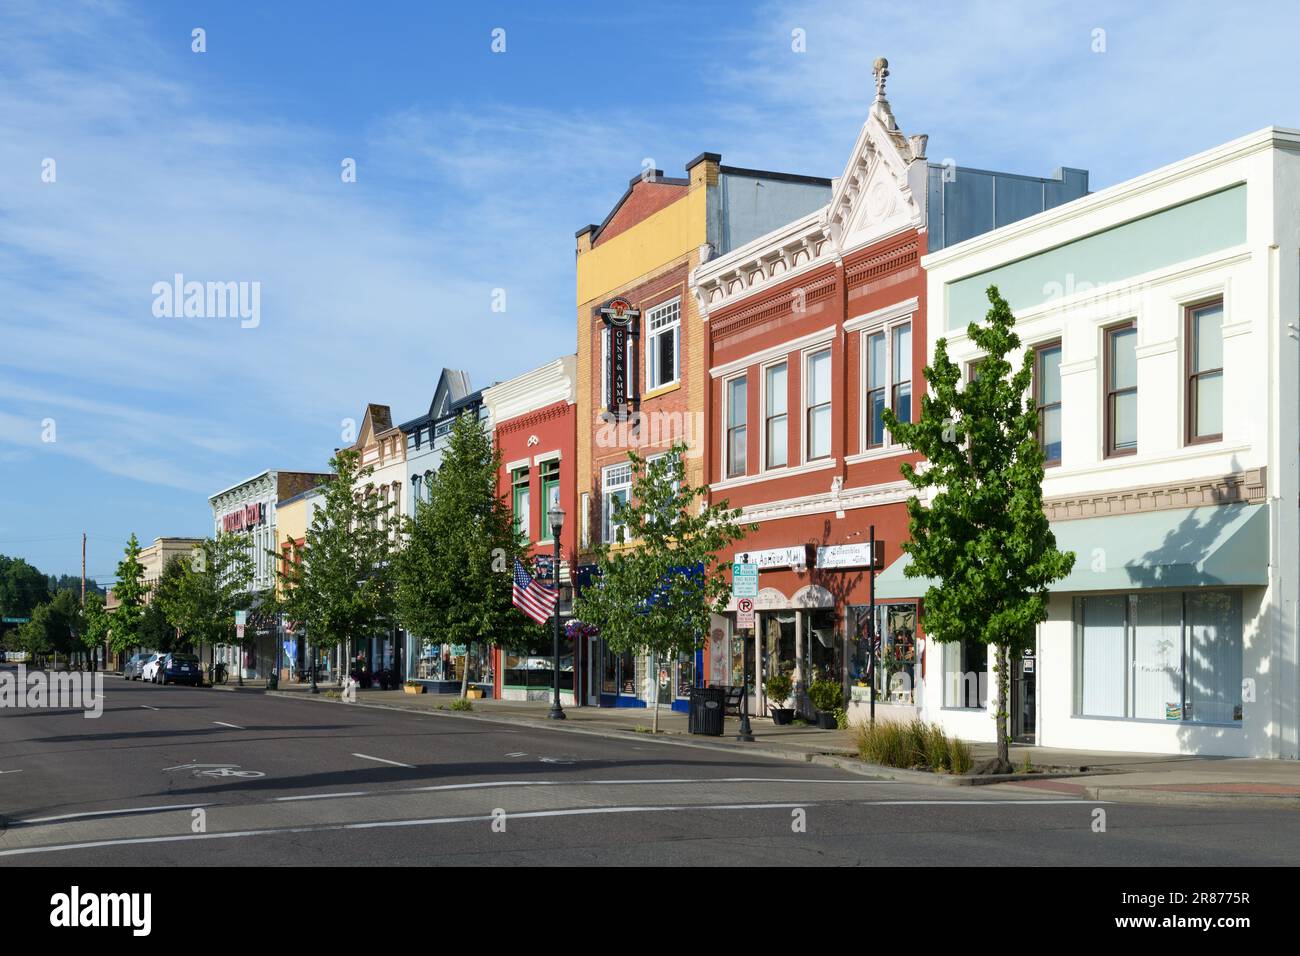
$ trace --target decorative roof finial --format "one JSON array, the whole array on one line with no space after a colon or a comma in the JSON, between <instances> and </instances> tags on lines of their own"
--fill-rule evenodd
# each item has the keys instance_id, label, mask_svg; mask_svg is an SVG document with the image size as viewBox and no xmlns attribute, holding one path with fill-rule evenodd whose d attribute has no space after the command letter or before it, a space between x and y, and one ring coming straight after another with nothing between
<instances>
[{"instance_id":1,"label":"decorative roof finial","mask_svg":"<svg viewBox=\"0 0 1300 956\"><path fill-rule=\"evenodd\" d=\"M875 60L873 70L876 80L876 92L878 100L884 100L886 80L889 74L888 65L888 61L885 57L880 57Z\"/></svg>"}]
</instances>

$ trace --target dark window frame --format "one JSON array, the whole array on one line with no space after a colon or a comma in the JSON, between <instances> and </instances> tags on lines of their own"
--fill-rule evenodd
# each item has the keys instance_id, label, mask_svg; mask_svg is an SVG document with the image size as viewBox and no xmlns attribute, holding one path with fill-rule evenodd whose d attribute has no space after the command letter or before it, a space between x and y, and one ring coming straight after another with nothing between
<instances>
[{"instance_id":1,"label":"dark window frame","mask_svg":"<svg viewBox=\"0 0 1300 956\"><path fill-rule=\"evenodd\" d=\"M1184 392L1186 407L1184 418L1185 426L1184 438L1187 445L1205 444L1223 440L1223 433L1198 436L1196 385L1202 376L1217 374L1222 378L1224 371L1222 364L1219 368L1198 370L1194 368L1196 341L1194 335L1194 317L1199 312L1217 306L1226 318L1224 297L1220 296L1186 305L1184 309ZM1222 333L1220 345L1222 362Z\"/></svg>"},{"instance_id":2,"label":"dark window frame","mask_svg":"<svg viewBox=\"0 0 1300 956\"><path fill-rule=\"evenodd\" d=\"M1114 442L1114 412L1116 396L1130 392L1136 395L1138 391L1137 385L1120 389L1112 389L1112 342L1115 335L1131 330L1136 334L1136 319L1130 320L1103 328L1103 381L1104 413L1104 457L1108 459L1131 456L1137 453L1136 442L1134 448L1116 448ZM1136 360L1136 339L1135 341L1135 362Z\"/></svg>"},{"instance_id":3,"label":"dark window frame","mask_svg":"<svg viewBox=\"0 0 1300 956\"><path fill-rule=\"evenodd\" d=\"M1046 457L1046 448L1044 440L1044 422L1045 412L1052 408L1063 408L1063 401L1059 400L1053 403L1043 403L1039 387L1043 379L1042 372L1042 353L1053 348L1063 350L1062 340L1058 338L1033 345L1034 361L1032 387L1032 393L1038 421L1038 441ZM1049 459L1045 457L1044 467L1055 467L1061 464L1061 458Z\"/></svg>"}]
</instances>

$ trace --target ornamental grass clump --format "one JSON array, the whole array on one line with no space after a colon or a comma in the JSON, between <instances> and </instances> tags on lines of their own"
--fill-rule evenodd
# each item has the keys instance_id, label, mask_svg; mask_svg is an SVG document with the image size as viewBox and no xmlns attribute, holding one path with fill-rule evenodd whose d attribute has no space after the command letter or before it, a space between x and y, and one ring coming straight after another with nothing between
<instances>
[{"instance_id":1,"label":"ornamental grass clump","mask_svg":"<svg viewBox=\"0 0 1300 956\"><path fill-rule=\"evenodd\" d=\"M971 752L965 742L947 736L938 726L915 719L907 722L879 721L874 725L863 723L857 726L857 744L860 757L866 762L903 769L928 769L933 772L964 774L970 770L972 763Z\"/></svg>"}]
</instances>

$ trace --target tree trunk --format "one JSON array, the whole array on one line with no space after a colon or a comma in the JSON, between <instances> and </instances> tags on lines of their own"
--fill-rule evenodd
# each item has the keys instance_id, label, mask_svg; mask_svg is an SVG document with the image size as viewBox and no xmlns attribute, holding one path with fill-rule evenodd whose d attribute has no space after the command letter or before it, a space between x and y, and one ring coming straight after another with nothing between
<instances>
[{"instance_id":1,"label":"tree trunk","mask_svg":"<svg viewBox=\"0 0 1300 956\"><path fill-rule=\"evenodd\" d=\"M467 641L465 645L465 649L464 662L462 672L462 680L460 694L462 699L466 698L467 694L468 677L470 654L472 643ZM454 656L453 659L452 657L454 667Z\"/></svg>"},{"instance_id":2,"label":"tree trunk","mask_svg":"<svg viewBox=\"0 0 1300 956\"><path fill-rule=\"evenodd\" d=\"M1012 769L1009 757L1009 730L1008 726L1009 712L1009 648L1003 645L996 645L997 673L997 702L996 725L997 747L997 765L995 769L996 773L1009 773Z\"/></svg>"},{"instance_id":3,"label":"tree trunk","mask_svg":"<svg viewBox=\"0 0 1300 956\"><path fill-rule=\"evenodd\" d=\"M652 669L651 673L652 681L652 691L654 700L652 722L652 733L657 735L658 731L659 705L659 671L657 654L651 654Z\"/></svg>"}]
</instances>

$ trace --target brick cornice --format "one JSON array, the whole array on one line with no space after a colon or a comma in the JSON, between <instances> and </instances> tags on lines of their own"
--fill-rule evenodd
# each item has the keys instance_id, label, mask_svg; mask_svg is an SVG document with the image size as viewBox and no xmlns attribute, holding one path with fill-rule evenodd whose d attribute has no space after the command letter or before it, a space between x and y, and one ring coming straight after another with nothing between
<instances>
[{"instance_id":1,"label":"brick cornice","mask_svg":"<svg viewBox=\"0 0 1300 956\"><path fill-rule=\"evenodd\" d=\"M563 416L571 406L569 402L561 401L541 409L509 419L497 425L498 430L504 434L533 427Z\"/></svg>"}]
</instances>

